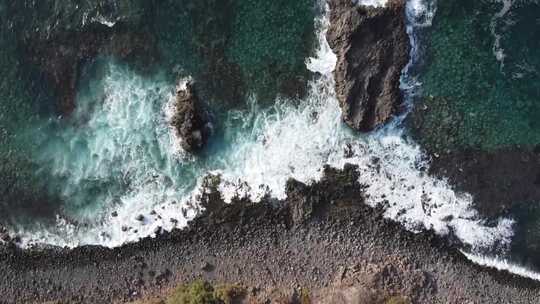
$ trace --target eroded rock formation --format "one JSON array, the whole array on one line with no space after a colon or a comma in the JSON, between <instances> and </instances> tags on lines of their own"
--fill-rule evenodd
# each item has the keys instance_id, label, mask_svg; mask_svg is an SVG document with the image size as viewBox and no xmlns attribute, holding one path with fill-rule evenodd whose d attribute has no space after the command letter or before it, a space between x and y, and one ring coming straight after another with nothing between
<instances>
[{"instance_id":1,"label":"eroded rock formation","mask_svg":"<svg viewBox=\"0 0 540 304\"><path fill-rule=\"evenodd\" d=\"M409 60L410 44L408 35L406 31L405 0L390 0L385 7L356 6L351 0L330 0L330 26L327 33L327 39L338 60L334 73L336 82L336 92L343 114L344 121L351 127L360 131L370 131L387 122L399 109L403 98L399 88L401 72Z\"/></svg>"},{"instance_id":2,"label":"eroded rock formation","mask_svg":"<svg viewBox=\"0 0 540 304\"><path fill-rule=\"evenodd\" d=\"M177 89L176 102L176 112L172 120L172 123L175 128L178 135L182 140L181 144L183 149L189 152L197 152L203 148L211 131L210 119L208 113L196 94L193 82L187 82L184 88Z\"/></svg>"}]
</instances>

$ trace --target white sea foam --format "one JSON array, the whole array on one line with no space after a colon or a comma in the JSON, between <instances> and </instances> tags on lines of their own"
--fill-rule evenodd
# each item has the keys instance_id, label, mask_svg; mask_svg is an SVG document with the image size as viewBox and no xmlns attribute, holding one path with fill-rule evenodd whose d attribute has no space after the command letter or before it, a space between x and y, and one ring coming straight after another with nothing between
<instances>
[{"instance_id":1,"label":"white sea foam","mask_svg":"<svg viewBox=\"0 0 540 304\"><path fill-rule=\"evenodd\" d=\"M103 16L98 14L97 16L92 18L92 21L95 22L102 24L110 28L114 27L115 24L116 26L116 21L112 21L107 19L107 18Z\"/></svg>"},{"instance_id":2,"label":"white sea foam","mask_svg":"<svg viewBox=\"0 0 540 304\"><path fill-rule=\"evenodd\" d=\"M60 194L73 210L66 210L67 216L57 218L57 227L34 227L28 231L19 231L26 244L49 243L64 246L76 246L82 244L102 244L108 246L117 246L127 241L137 241L141 236L151 235L158 226L169 230L176 225L184 226L197 210L196 205L190 206L190 192L197 178L189 167L184 170L182 162L189 164L191 160L177 157L178 142L170 127L164 107L172 98L172 87L159 79L146 79L119 65L112 63L106 65L103 76L90 84L91 95L86 92L79 94L77 111L73 114L75 123L64 126L44 142L37 157L59 181ZM138 214L145 215L145 220L137 220ZM107 191L95 191L96 187Z\"/></svg>"},{"instance_id":3,"label":"white sea foam","mask_svg":"<svg viewBox=\"0 0 540 304\"><path fill-rule=\"evenodd\" d=\"M353 0L356 4L361 5L378 7L382 7L386 5L387 4L387 0Z\"/></svg>"},{"instance_id":4,"label":"white sea foam","mask_svg":"<svg viewBox=\"0 0 540 304\"><path fill-rule=\"evenodd\" d=\"M457 193L444 181L426 174L429 163L419 146L406 137L396 121L388 127L368 135L357 135L343 125L334 90L333 70L336 60L325 39L325 32L328 22L326 16L317 19L319 47L315 57L307 60L307 67L318 75L309 83L309 95L297 107L286 100L278 100L271 109L260 109L254 99L249 110L230 112L230 148L205 160L178 157L178 144L169 125L172 86L155 79L147 79L113 64L98 86L103 88L104 102L93 111L82 111L94 114L87 118L86 125L64 131L58 141L61 149L53 142L47 155L57 175L65 177L64 196L77 199L77 190L90 181L111 180L122 176L127 185L116 193L107 193L103 196L105 206L112 206L96 221L85 218L90 227L73 224L59 218L57 227L20 231L26 244L43 242L65 246L74 246L82 244L98 244L114 246L152 234L156 227L172 228L176 220L180 228L199 211L195 198L200 190L201 179L209 172L221 175L223 197L228 200L237 195L249 197L256 202L268 193L278 198L285 198L285 184L290 177L308 183L320 179L324 164L341 167L346 163L358 164L360 172L360 182L367 185L368 203L373 206L381 204L386 207L386 216L402 223L410 230L432 229L441 234L452 233L474 248L508 244L512 235L512 219L501 219L494 225L488 225L471 207L472 199L470 195ZM433 13L421 0L410 1L407 9L410 29L429 24ZM410 95L413 87L411 80L405 77L403 86ZM142 222L135 219L138 214L146 215ZM117 210L118 216L114 217L109 214L111 210ZM128 231L122 231L122 226L133 227ZM157 215L148 215L156 209Z\"/></svg>"},{"instance_id":5,"label":"white sea foam","mask_svg":"<svg viewBox=\"0 0 540 304\"><path fill-rule=\"evenodd\" d=\"M471 261L479 265L492 268L503 271L507 271L517 275L535 280L540 281L540 273L532 271L522 266L513 263L504 258L486 256L473 254L462 251L463 254Z\"/></svg>"}]
</instances>

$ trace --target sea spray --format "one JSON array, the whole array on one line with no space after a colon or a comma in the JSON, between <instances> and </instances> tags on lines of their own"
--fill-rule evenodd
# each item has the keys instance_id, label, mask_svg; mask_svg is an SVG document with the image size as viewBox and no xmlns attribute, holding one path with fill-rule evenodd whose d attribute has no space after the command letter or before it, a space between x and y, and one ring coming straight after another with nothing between
<instances>
[{"instance_id":1,"label":"sea spray","mask_svg":"<svg viewBox=\"0 0 540 304\"><path fill-rule=\"evenodd\" d=\"M166 104L173 85L140 76L113 63L108 66L111 72L100 81L105 103L98 103L86 126L66 132L67 150L62 153L47 153L59 158L47 160L66 181L65 194L78 193L69 187L79 187L90 180L125 178L127 186L118 193L105 192L103 198L108 201L99 220L83 225L74 224L59 218L57 227L42 227L26 231L19 231L27 245L44 242L64 246L91 244L115 246L152 234L158 226L167 229L184 226L198 211L196 199L203 178L209 173L221 175L222 183L220 187L226 200L236 196L244 196L256 201L269 194L277 198L285 198L285 183L290 177L308 183L320 178L324 164L342 167L346 162L358 165L361 173L360 182L369 186L366 190L370 206L383 205L386 209L386 216L399 221L412 230L432 229L441 234L453 233L465 243L475 248L487 248L508 243L512 235L512 220L502 219L494 225L487 225L471 207L471 195L455 193L446 182L427 175L429 163L419 147L404 134L397 120L384 129L367 135L355 134L342 124L340 110L334 94L333 68L336 61L325 40L325 30L329 20L324 16L316 20L319 46L315 57L307 60L307 66L315 75L309 86L309 93L301 103L296 105L284 99L277 100L275 106L260 110L254 97L248 111L230 111L224 133L228 134L222 150L203 158L187 159L178 156L177 146L167 123ZM416 0L416 5L408 6L408 17L430 16L431 12L422 11ZM81 155L73 138L84 138L83 149L91 147L93 152ZM97 159L97 165L90 161L90 157ZM412 29L417 22L413 20L410 24ZM116 209L115 217L108 213Z\"/></svg>"},{"instance_id":2,"label":"sea spray","mask_svg":"<svg viewBox=\"0 0 540 304\"><path fill-rule=\"evenodd\" d=\"M514 274L518 275L522 277L529 278L540 282L540 273L531 270L527 268L513 263L507 259L503 257L499 257L489 256L478 254L474 254L463 251L461 251L466 257L468 259L474 263L483 266L492 268L503 271L507 271Z\"/></svg>"},{"instance_id":3,"label":"sea spray","mask_svg":"<svg viewBox=\"0 0 540 304\"><path fill-rule=\"evenodd\" d=\"M173 90L160 76L150 79L139 76L126 67L111 60L104 60L92 75L97 79L88 82L88 86L82 88L77 99L78 103L77 111L68 120L52 120L49 125L40 129L47 134L39 144L40 148L34 156L51 175L51 190L59 193L66 202L63 213L58 215L56 228L39 224L26 228L29 243L49 243L72 246L83 244L102 244L115 247L125 241L134 241L143 235L148 235L159 226L171 228L176 224L184 225L194 212L184 206L159 221L151 218L137 219L138 215L148 215L155 208L165 212L187 192L191 192L197 181L196 177L189 167L184 170L182 161L190 164L190 160L175 155L175 139L163 107L172 96Z\"/></svg>"},{"instance_id":4,"label":"sea spray","mask_svg":"<svg viewBox=\"0 0 540 304\"><path fill-rule=\"evenodd\" d=\"M368 203L372 205L384 204L387 209L386 215L401 222L410 230L432 229L441 234L452 232L464 242L475 247L487 247L508 244L512 235L512 220L502 219L494 227L489 227L472 207L472 196L454 192L447 182L427 175L429 163L419 147L405 136L399 125L395 123L380 131L367 135L355 135L341 123L340 113L334 93L332 71L335 58L325 40L325 28L321 27L318 34L320 47L317 51L317 58L308 60L308 66L321 75L311 83L310 94L304 103L297 108L286 106L282 114L266 118L265 126L258 136L262 140L246 143L245 149L252 153L239 152L240 165L232 172L220 172L226 181L222 189L226 196L245 195L254 200L258 200L269 190L272 195L279 198L285 198L284 186L286 179L291 177L304 182L309 182L320 177L321 169L325 163L341 168L345 163L358 164L361 172L360 182L367 185ZM329 22L323 17L317 24L324 25ZM247 182L248 187L236 181ZM269 187L257 187L264 184Z\"/></svg>"}]
</instances>

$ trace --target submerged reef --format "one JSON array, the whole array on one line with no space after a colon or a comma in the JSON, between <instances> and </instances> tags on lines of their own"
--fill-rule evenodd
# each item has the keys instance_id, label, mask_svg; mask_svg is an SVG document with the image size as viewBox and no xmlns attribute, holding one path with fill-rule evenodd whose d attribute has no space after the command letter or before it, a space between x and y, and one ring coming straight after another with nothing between
<instances>
[{"instance_id":1,"label":"submerged reef","mask_svg":"<svg viewBox=\"0 0 540 304\"><path fill-rule=\"evenodd\" d=\"M506 9L502 2L478 1L440 1L432 28L426 37L426 57L420 76L422 91L417 98L409 122L414 138L433 156L432 172L448 177L460 189L475 195L477 205L483 213L491 216L506 212L518 204L528 204L540 201L539 181L540 171L539 151L540 135L539 115L540 109L538 101L540 97L539 76L540 62L537 52L540 35L536 26L540 5L534 1L513 2Z\"/></svg>"},{"instance_id":2,"label":"submerged reef","mask_svg":"<svg viewBox=\"0 0 540 304\"><path fill-rule=\"evenodd\" d=\"M3 5L6 16L3 26L14 34L14 41L26 65L35 65L52 90L57 101L57 112L63 115L71 113L74 108L79 76L84 66L100 56L112 57L142 66L155 65L169 73L172 78L190 75L201 80L201 93L207 99L227 106L240 105L251 94L256 94L263 100L272 101L279 93L291 97L303 96L309 74L303 62L313 48L313 23L316 7L311 0L270 2L264 1L230 0L222 1L207 0L201 1L89 1L79 5L69 2L47 0L38 2L22 1L8 1Z\"/></svg>"},{"instance_id":3,"label":"submerged reef","mask_svg":"<svg viewBox=\"0 0 540 304\"><path fill-rule=\"evenodd\" d=\"M348 0L333 0L329 2L331 11L327 39L332 49L337 56L337 65L334 72L336 83L336 93L343 112L343 119L352 128L361 131L370 131L384 124L398 111L403 98L399 85L402 71L409 61L410 43L406 30L405 1L391 1L384 7L359 6Z\"/></svg>"},{"instance_id":4,"label":"submerged reef","mask_svg":"<svg viewBox=\"0 0 540 304\"><path fill-rule=\"evenodd\" d=\"M540 10L538 1L459 1L439 1L432 27L424 38L426 47L424 62L419 75L422 86L409 119L409 125L414 137L430 155L432 159L430 173L448 179L457 190L469 193L474 197L474 205L481 215L490 218L511 214L516 221L512 255L524 264L539 267L538 250L540 243L540 232L537 227L538 217L533 220L529 214L537 214L540 198L540 102L540 69L538 17Z\"/></svg>"},{"instance_id":5,"label":"submerged reef","mask_svg":"<svg viewBox=\"0 0 540 304\"><path fill-rule=\"evenodd\" d=\"M248 97L253 94L262 102L273 102L278 95L295 97L304 95L309 74L303 62L313 49L315 4L312 0L289 1L285 0L270 1L254 0L207 0L199 1L183 0L179 1L167 0L156 5L154 27L163 63L168 68L173 68L185 76L193 76L200 83L200 96L217 109L241 108Z\"/></svg>"},{"instance_id":6,"label":"submerged reef","mask_svg":"<svg viewBox=\"0 0 540 304\"><path fill-rule=\"evenodd\" d=\"M121 59L137 59L151 61L156 55L156 51L153 47L153 37L144 21L149 18L149 2L141 1L98 1L81 5L69 2L49 0L36 2L24 1L9 1L6 9L9 19L5 21L16 34L18 47L27 65L36 65L55 95L57 113L64 115L70 115L75 108L75 101L79 77L85 64L92 61L99 56L111 56Z\"/></svg>"}]
</instances>

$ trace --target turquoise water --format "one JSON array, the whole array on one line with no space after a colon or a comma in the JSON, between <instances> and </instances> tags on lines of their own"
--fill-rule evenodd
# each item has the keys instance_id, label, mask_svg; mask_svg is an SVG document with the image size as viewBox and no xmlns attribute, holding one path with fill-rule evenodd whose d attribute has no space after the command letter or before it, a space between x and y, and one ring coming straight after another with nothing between
<instances>
[{"instance_id":1,"label":"turquoise water","mask_svg":"<svg viewBox=\"0 0 540 304\"><path fill-rule=\"evenodd\" d=\"M540 51L540 3L536 1L441 1L437 4L437 14L425 39L426 50L424 66L418 80L422 83L422 93L419 99L425 109L421 114L424 123L417 136L424 146L437 153L455 152L470 149L477 151L503 153L507 150L533 151L540 145ZM511 253L513 258L530 267L538 269L540 264L538 260L540 232L538 202L516 202L517 206L508 212L517 221ZM512 175L508 180L521 178ZM492 166L499 165L492 162Z\"/></svg>"}]
</instances>

